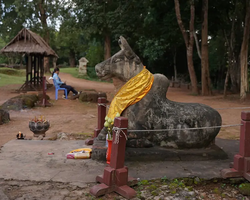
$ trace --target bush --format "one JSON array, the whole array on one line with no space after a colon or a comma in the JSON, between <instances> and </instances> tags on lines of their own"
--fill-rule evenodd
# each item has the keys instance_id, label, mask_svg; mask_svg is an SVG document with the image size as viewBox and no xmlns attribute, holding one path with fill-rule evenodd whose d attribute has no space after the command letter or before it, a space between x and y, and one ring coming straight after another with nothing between
<instances>
[{"instance_id":1,"label":"bush","mask_svg":"<svg viewBox=\"0 0 250 200\"><path fill-rule=\"evenodd\" d=\"M87 67L87 75L91 78L97 79L98 78L95 71L95 67Z\"/></svg>"},{"instance_id":2,"label":"bush","mask_svg":"<svg viewBox=\"0 0 250 200\"><path fill-rule=\"evenodd\" d=\"M239 191L244 195L245 195L249 196L250 194L250 183L244 183L240 185L239 186Z\"/></svg>"},{"instance_id":3,"label":"bush","mask_svg":"<svg viewBox=\"0 0 250 200\"><path fill-rule=\"evenodd\" d=\"M86 53L86 58L88 59L89 63L88 62L88 67L90 67L94 68L95 65L103 61L103 57L104 53L103 46L98 42L94 40L94 41L89 44L89 48Z\"/></svg>"},{"instance_id":4,"label":"bush","mask_svg":"<svg viewBox=\"0 0 250 200\"><path fill-rule=\"evenodd\" d=\"M9 68L3 67L5 68L0 68L0 73L2 74L14 76L25 76L26 75L26 71L24 70L18 70L10 68Z\"/></svg>"}]
</instances>

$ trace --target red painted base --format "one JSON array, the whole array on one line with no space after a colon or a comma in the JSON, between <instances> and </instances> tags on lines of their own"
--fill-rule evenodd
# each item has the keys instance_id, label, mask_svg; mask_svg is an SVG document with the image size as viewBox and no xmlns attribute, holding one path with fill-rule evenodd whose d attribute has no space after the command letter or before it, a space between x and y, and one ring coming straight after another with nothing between
<instances>
[{"instance_id":1,"label":"red painted base","mask_svg":"<svg viewBox=\"0 0 250 200\"><path fill-rule=\"evenodd\" d=\"M240 177L244 175L243 174L239 172L232 168L228 169L224 169L221 171L221 175L224 179L225 178Z\"/></svg>"},{"instance_id":2,"label":"red painted base","mask_svg":"<svg viewBox=\"0 0 250 200\"><path fill-rule=\"evenodd\" d=\"M98 176L96 177L96 181L102 183L91 188L90 193L96 197L107 194L113 192L115 192L119 194L128 199L135 198L136 194L135 190L134 190L128 186L129 182L133 184L137 183L136 182L134 178L128 178L128 168L126 167L118 169L115 169L108 166L109 167L105 167L103 176Z\"/></svg>"},{"instance_id":3,"label":"red painted base","mask_svg":"<svg viewBox=\"0 0 250 200\"><path fill-rule=\"evenodd\" d=\"M250 173L249 175L250 169L250 157L244 157L238 154L237 153L234 157L234 161L232 167L233 168L227 169L223 169L221 172L222 179L223 178L228 178L239 177L243 177L249 181L250 181Z\"/></svg>"}]
</instances>

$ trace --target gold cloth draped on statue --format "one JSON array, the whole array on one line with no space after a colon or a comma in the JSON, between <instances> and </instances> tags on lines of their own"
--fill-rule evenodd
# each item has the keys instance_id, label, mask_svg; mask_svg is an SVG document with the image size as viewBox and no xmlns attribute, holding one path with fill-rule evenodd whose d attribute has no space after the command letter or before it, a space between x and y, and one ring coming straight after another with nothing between
<instances>
[{"instance_id":1,"label":"gold cloth draped on statue","mask_svg":"<svg viewBox=\"0 0 250 200\"><path fill-rule=\"evenodd\" d=\"M107 116L112 119L114 119L115 118L117 113L121 114L127 107L136 103L142 99L148 92L151 88L154 80L154 76L144 67L144 69L138 74L129 80L126 84L122 86L113 99L110 106Z\"/></svg>"}]
</instances>

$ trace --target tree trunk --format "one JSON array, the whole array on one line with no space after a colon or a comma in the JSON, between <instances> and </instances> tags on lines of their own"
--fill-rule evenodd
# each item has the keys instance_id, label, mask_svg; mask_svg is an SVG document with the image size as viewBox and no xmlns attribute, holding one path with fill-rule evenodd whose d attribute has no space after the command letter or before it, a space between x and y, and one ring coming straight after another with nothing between
<instances>
[{"instance_id":1,"label":"tree trunk","mask_svg":"<svg viewBox=\"0 0 250 200\"><path fill-rule=\"evenodd\" d=\"M180 11L179 0L175 0L175 8L177 20L179 26L183 36L185 42L187 55L187 59L188 69L192 87L192 93L194 94L198 94L198 91L197 80L193 64L193 53L194 35L194 22L195 12L194 1L192 0L190 2L190 13L189 32L189 38L187 32L188 31L186 31L182 21Z\"/></svg>"},{"instance_id":2,"label":"tree trunk","mask_svg":"<svg viewBox=\"0 0 250 200\"><path fill-rule=\"evenodd\" d=\"M75 67L75 54L74 50L70 50L69 57L69 61L70 67Z\"/></svg>"},{"instance_id":3,"label":"tree trunk","mask_svg":"<svg viewBox=\"0 0 250 200\"><path fill-rule=\"evenodd\" d=\"M243 39L241 47L240 57L241 73L241 79L240 94L240 98L241 100L245 100L246 98L246 93L248 90L248 64L247 66L248 60L248 46L249 42L250 26L250 0L246 0L246 10L245 23L244 30Z\"/></svg>"},{"instance_id":4,"label":"tree trunk","mask_svg":"<svg viewBox=\"0 0 250 200\"><path fill-rule=\"evenodd\" d=\"M105 39L104 54L104 58L105 60L111 57L111 42L110 37L111 36L107 35L106 34Z\"/></svg>"},{"instance_id":5,"label":"tree trunk","mask_svg":"<svg viewBox=\"0 0 250 200\"><path fill-rule=\"evenodd\" d=\"M194 37L196 45L198 55L201 60L201 55L200 51L199 42L196 34L194 30Z\"/></svg>"},{"instance_id":6,"label":"tree trunk","mask_svg":"<svg viewBox=\"0 0 250 200\"><path fill-rule=\"evenodd\" d=\"M227 95L227 91L226 93L227 90L229 77L229 72L230 68L228 68L227 71L224 85L224 93L223 91L224 99Z\"/></svg>"},{"instance_id":7,"label":"tree trunk","mask_svg":"<svg viewBox=\"0 0 250 200\"><path fill-rule=\"evenodd\" d=\"M51 73L49 63L49 57L44 57L44 73Z\"/></svg>"},{"instance_id":8,"label":"tree trunk","mask_svg":"<svg viewBox=\"0 0 250 200\"><path fill-rule=\"evenodd\" d=\"M202 33L202 55L201 59L202 75L201 73L202 81L202 95L211 95L211 83L209 69L208 50L208 0L203 0L203 14Z\"/></svg>"},{"instance_id":9,"label":"tree trunk","mask_svg":"<svg viewBox=\"0 0 250 200\"><path fill-rule=\"evenodd\" d=\"M40 0L37 5L38 6L39 14L39 18L40 18L44 33L43 38L48 45L49 43L49 39L50 39L48 26L47 21L47 16L45 8L45 2L44 0ZM49 61L49 57L44 57L44 73L51 73L50 70Z\"/></svg>"},{"instance_id":10,"label":"tree trunk","mask_svg":"<svg viewBox=\"0 0 250 200\"><path fill-rule=\"evenodd\" d=\"M175 46L174 51L173 55L174 53L173 57L174 69L174 77L175 77L174 81L177 81L177 72L176 59L176 47Z\"/></svg>"},{"instance_id":11,"label":"tree trunk","mask_svg":"<svg viewBox=\"0 0 250 200\"><path fill-rule=\"evenodd\" d=\"M58 57L54 57L53 60L53 68L55 69L57 65L56 66L57 58Z\"/></svg>"},{"instance_id":12,"label":"tree trunk","mask_svg":"<svg viewBox=\"0 0 250 200\"><path fill-rule=\"evenodd\" d=\"M235 0L234 5L235 3L235 8L234 13L232 17L232 24L230 34L228 37L225 30L224 31L224 35L228 51L228 57L227 55L228 63L228 81L230 80L231 82L231 88L230 88L232 92L237 93L240 91L240 74L239 59L239 55L235 47L235 24L237 17L237 13L239 12L238 8L239 9L237 5L236 7L237 0ZM225 80L224 91L224 96L226 96L226 92L228 83L226 85L226 81Z\"/></svg>"}]
</instances>

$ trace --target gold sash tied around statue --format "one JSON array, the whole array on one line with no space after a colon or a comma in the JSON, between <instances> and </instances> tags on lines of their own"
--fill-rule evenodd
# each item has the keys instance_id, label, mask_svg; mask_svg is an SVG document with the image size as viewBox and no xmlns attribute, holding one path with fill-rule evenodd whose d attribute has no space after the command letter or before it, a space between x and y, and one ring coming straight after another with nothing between
<instances>
[{"instance_id":1,"label":"gold sash tied around statue","mask_svg":"<svg viewBox=\"0 0 250 200\"><path fill-rule=\"evenodd\" d=\"M129 80L126 84L122 86L113 99L110 105L110 107L107 116L112 119L114 119L115 118L117 113L121 114L127 107L136 103L139 101L148 93L152 86L154 79L154 77L152 73L150 73L144 66L144 69L138 74Z\"/></svg>"}]
</instances>

